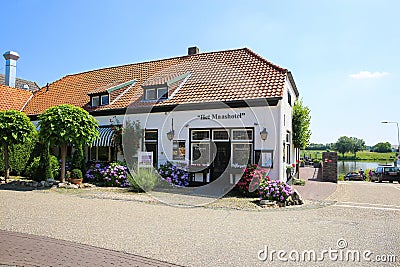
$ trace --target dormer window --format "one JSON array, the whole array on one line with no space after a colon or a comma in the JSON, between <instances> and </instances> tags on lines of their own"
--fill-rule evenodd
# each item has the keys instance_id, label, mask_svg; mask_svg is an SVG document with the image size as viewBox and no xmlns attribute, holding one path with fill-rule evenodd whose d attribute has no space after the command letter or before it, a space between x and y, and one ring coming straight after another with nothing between
<instances>
[{"instance_id":1,"label":"dormer window","mask_svg":"<svg viewBox=\"0 0 400 267\"><path fill-rule=\"evenodd\" d=\"M109 103L109 94L103 94L105 95L101 95L93 96L91 98L91 103L92 107L108 105Z\"/></svg>"},{"instance_id":2,"label":"dormer window","mask_svg":"<svg viewBox=\"0 0 400 267\"><path fill-rule=\"evenodd\" d=\"M163 87L161 88L149 88L145 89L145 95L144 93L145 99L146 100L163 100L168 98L168 89L167 87Z\"/></svg>"},{"instance_id":3,"label":"dormer window","mask_svg":"<svg viewBox=\"0 0 400 267\"><path fill-rule=\"evenodd\" d=\"M106 95L101 95L101 102L100 100L101 104L102 105L108 105L109 103L109 96L108 94Z\"/></svg>"}]
</instances>

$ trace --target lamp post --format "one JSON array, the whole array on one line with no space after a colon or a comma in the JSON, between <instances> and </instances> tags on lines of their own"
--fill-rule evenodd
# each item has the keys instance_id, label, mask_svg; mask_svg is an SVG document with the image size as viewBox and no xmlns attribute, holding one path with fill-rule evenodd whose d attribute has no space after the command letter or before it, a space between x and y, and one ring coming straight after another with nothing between
<instances>
[{"instance_id":1,"label":"lamp post","mask_svg":"<svg viewBox=\"0 0 400 267\"><path fill-rule=\"evenodd\" d=\"M398 122L390 121L383 121L380 123L386 123L384 124L392 123L397 125L397 131L398 143L398 147L397 151L400 151L400 134Z\"/></svg>"}]
</instances>

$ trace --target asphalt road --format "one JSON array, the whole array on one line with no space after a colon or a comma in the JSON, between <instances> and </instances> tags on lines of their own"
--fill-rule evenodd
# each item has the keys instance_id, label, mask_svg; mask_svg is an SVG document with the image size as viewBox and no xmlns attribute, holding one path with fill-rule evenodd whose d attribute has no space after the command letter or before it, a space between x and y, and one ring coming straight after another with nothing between
<instances>
[{"instance_id":1,"label":"asphalt road","mask_svg":"<svg viewBox=\"0 0 400 267\"><path fill-rule=\"evenodd\" d=\"M400 266L400 185L386 183L346 182L339 183L336 192L327 199L332 205L323 205L319 208L310 208L286 210L280 209L261 211L249 211L194 208L182 208L120 200L81 198L73 195L34 191L30 192L0 191L0 229L50 237L138 255L186 266L357 266ZM372 262L376 260L388 260L393 255L397 256L397 262L393 263ZM353 262L352 252L361 256L360 262ZM269 257L264 261L266 247ZM308 261L309 253L312 261ZM316 253L314 258L311 251Z\"/></svg>"}]
</instances>

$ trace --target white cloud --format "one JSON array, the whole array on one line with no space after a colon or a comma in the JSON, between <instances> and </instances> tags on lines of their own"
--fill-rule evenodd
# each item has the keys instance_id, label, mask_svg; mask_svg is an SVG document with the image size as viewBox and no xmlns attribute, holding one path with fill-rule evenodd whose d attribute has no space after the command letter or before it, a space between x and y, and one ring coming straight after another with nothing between
<instances>
[{"instance_id":1,"label":"white cloud","mask_svg":"<svg viewBox=\"0 0 400 267\"><path fill-rule=\"evenodd\" d=\"M365 79L376 78L380 78L389 75L389 73L387 72L377 72L363 71L358 72L360 73L350 74L349 77L356 79Z\"/></svg>"}]
</instances>

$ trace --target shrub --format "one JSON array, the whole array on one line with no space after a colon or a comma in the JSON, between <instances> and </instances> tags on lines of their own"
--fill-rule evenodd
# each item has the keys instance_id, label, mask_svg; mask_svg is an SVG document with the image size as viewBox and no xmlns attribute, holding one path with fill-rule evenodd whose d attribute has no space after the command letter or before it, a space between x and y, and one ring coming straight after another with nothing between
<instances>
[{"instance_id":1,"label":"shrub","mask_svg":"<svg viewBox=\"0 0 400 267\"><path fill-rule=\"evenodd\" d=\"M76 145L75 148L72 158L71 163L72 168L81 170L83 173L85 170L85 160L84 156L83 149L82 145Z\"/></svg>"},{"instance_id":2,"label":"shrub","mask_svg":"<svg viewBox=\"0 0 400 267\"><path fill-rule=\"evenodd\" d=\"M260 184L259 193L260 191L260 199L270 200L274 201L283 202L291 195L293 194L291 187L284 182L282 181L274 181L262 180Z\"/></svg>"},{"instance_id":3,"label":"shrub","mask_svg":"<svg viewBox=\"0 0 400 267\"><path fill-rule=\"evenodd\" d=\"M157 175L152 167L148 168L138 168L135 172L133 176L128 175L129 182L131 186L134 190L141 191L151 191L159 182L159 176Z\"/></svg>"},{"instance_id":4,"label":"shrub","mask_svg":"<svg viewBox=\"0 0 400 267\"><path fill-rule=\"evenodd\" d=\"M176 165L170 162L160 165L160 167L158 170L158 172L163 179L172 184L178 186L185 187L189 185L189 178L188 171L187 171L183 168Z\"/></svg>"},{"instance_id":5,"label":"shrub","mask_svg":"<svg viewBox=\"0 0 400 267\"><path fill-rule=\"evenodd\" d=\"M82 171L79 169L73 169L70 174L71 179L72 178L75 178L82 179L83 175L82 176Z\"/></svg>"},{"instance_id":6,"label":"shrub","mask_svg":"<svg viewBox=\"0 0 400 267\"><path fill-rule=\"evenodd\" d=\"M293 179L293 185L296 185L305 186L306 181L299 179Z\"/></svg>"},{"instance_id":7,"label":"shrub","mask_svg":"<svg viewBox=\"0 0 400 267\"><path fill-rule=\"evenodd\" d=\"M244 196L255 197L259 195L258 190L259 185L262 180L270 180L268 176L267 175L267 170L262 168L259 168L257 164L249 164L244 171L244 172L241 178L237 184L236 187Z\"/></svg>"},{"instance_id":8,"label":"shrub","mask_svg":"<svg viewBox=\"0 0 400 267\"><path fill-rule=\"evenodd\" d=\"M32 151L34 147L34 142L25 142L27 143L9 146L9 163L10 173L14 175L26 175L26 169L29 158ZM1 151L0 156L0 173L4 174L5 165L4 164L4 155L3 151Z\"/></svg>"},{"instance_id":9,"label":"shrub","mask_svg":"<svg viewBox=\"0 0 400 267\"><path fill-rule=\"evenodd\" d=\"M85 177L87 181L92 182L103 182L104 178L102 172L104 168L104 164L96 163L92 163L94 164L91 164L85 174Z\"/></svg>"},{"instance_id":10,"label":"shrub","mask_svg":"<svg viewBox=\"0 0 400 267\"><path fill-rule=\"evenodd\" d=\"M45 174L38 171L39 167L40 157L35 157L31 164L30 165L27 169L27 173L33 180L40 181L45 179ZM50 155L49 160L50 165L50 169L54 178L59 176L59 163L56 157L52 155Z\"/></svg>"},{"instance_id":11,"label":"shrub","mask_svg":"<svg viewBox=\"0 0 400 267\"><path fill-rule=\"evenodd\" d=\"M116 163L111 163L102 170L101 173L103 176L104 185L106 186L125 187L129 186L129 181L127 180L128 172L128 168L125 166L120 164L120 163L114 162Z\"/></svg>"}]
</instances>

